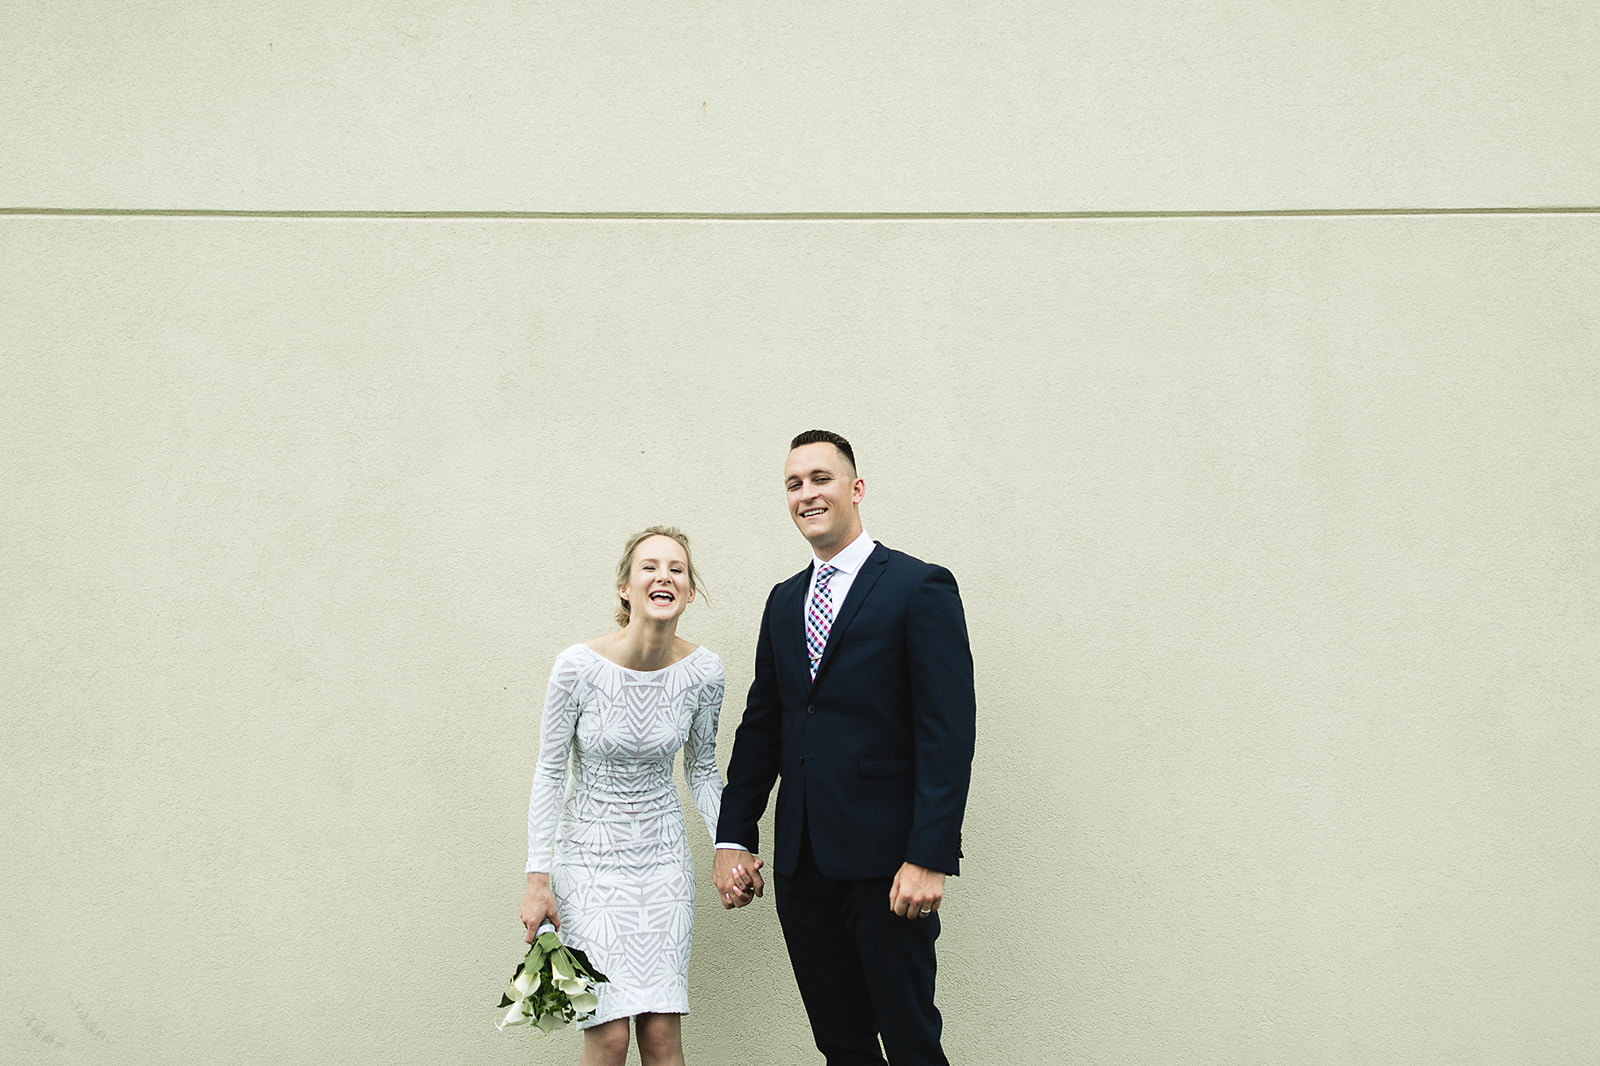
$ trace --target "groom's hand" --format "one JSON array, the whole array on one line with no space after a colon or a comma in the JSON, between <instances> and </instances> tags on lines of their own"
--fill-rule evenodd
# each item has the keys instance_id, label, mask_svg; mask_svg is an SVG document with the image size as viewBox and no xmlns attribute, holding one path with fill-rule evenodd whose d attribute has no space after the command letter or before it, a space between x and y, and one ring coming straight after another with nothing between
<instances>
[{"instance_id":1,"label":"groom's hand","mask_svg":"<svg viewBox=\"0 0 1600 1066\"><path fill-rule=\"evenodd\" d=\"M892 884L889 899L890 908L896 915L912 920L929 917L938 910L942 900L946 875L942 872L906 862L897 873Z\"/></svg>"},{"instance_id":2,"label":"groom's hand","mask_svg":"<svg viewBox=\"0 0 1600 1066\"><path fill-rule=\"evenodd\" d=\"M715 857L712 878L725 909L743 907L752 901L754 897L763 895L764 885L759 872L762 862L745 849L719 848L715 850Z\"/></svg>"}]
</instances>

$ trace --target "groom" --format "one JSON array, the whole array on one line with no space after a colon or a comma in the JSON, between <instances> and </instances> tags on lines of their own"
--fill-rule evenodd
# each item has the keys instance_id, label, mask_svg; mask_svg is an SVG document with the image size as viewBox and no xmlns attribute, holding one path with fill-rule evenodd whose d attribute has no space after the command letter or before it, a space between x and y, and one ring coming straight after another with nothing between
<instances>
[{"instance_id":1,"label":"groom","mask_svg":"<svg viewBox=\"0 0 1600 1066\"><path fill-rule=\"evenodd\" d=\"M804 570L774 587L767 600L758 639L754 678L736 737L718 826L714 881L726 907L743 906L763 888L753 854L770 790L780 774L772 864L780 923L817 1046L832 1066L884 1063L878 1041L892 1066L948 1066L940 1045L941 1017L934 1003L935 954L946 875L955 875L976 733L973 669L961 600L951 572L875 543L863 530L858 508L866 490L847 439L821 430L801 433L791 444L784 473L790 515L815 555Z\"/></svg>"}]
</instances>

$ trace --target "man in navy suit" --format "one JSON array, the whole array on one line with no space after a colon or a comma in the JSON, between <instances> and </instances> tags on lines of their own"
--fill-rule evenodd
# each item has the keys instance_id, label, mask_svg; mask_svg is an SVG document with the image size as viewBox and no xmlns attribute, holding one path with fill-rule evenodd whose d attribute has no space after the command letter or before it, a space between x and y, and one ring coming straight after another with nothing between
<instances>
[{"instance_id":1,"label":"man in navy suit","mask_svg":"<svg viewBox=\"0 0 1600 1066\"><path fill-rule=\"evenodd\" d=\"M726 907L744 906L764 888L757 868L758 822L780 774L772 864L780 923L815 1040L830 1066L883 1065L879 1044L893 1066L948 1066L940 1044L941 1016L934 1004L935 954L946 876L958 873L960 837L975 741L975 702L972 660L958 588L951 572L875 543L863 530L858 508L866 491L849 442L834 432L810 431L795 437L783 471L790 515L815 554L806 569L774 587L766 603L757 645L755 673L736 738L722 801L713 879Z\"/></svg>"}]
</instances>

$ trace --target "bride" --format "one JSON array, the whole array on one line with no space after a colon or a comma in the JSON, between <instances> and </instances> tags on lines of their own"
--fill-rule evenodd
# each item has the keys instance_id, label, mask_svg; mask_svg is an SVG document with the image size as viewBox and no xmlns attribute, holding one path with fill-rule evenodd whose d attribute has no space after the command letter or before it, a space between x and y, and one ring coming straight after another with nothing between
<instances>
[{"instance_id":1,"label":"bride","mask_svg":"<svg viewBox=\"0 0 1600 1066\"><path fill-rule=\"evenodd\" d=\"M653 526L629 537L617 568L617 630L559 653L550 676L528 814L527 890L520 910L529 943L547 919L610 980L600 985L598 1010L578 1026L585 1031L580 1066L623 1066L633 1019L643 1066L682 1066L681 1015L688 1013L687 976L693 919L694 875L672 764L680 749L691 797L710 834L714 835L723 785L715 760L716 732L725 683L719 656L676 635L678 620L701 584L690 557L688 537L674 527ZM753 893L753 878L745 874L741 891ZM569 760L574 787L565 799Z\"/></svg>"}]
</instances>

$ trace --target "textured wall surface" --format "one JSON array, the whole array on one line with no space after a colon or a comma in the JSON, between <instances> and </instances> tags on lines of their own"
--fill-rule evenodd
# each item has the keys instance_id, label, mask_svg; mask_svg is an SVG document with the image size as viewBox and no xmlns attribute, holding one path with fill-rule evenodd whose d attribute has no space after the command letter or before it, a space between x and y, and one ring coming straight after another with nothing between
<instances>
[{"instance_id":1,"label":"textured wall surface","mask_svg":"<svg viewBox=\"0 0 1600 1066\"><path fill-rule=\"evenodd\" d=\"M948 10L903 27L884 16L771 16L679 4L636 20L484 5L394 5L379 17L288 5L221 24L161 3L132 15L19 10L0 76L0 206L136 213L0 216L0 705L4 705L0 1061L44 1064L573 1062L580 1041L495 1033L492 1006L518 955L525 807L546 673L557 650L609 627L609 576L626 533L658 520L686 527L710 587L681 630L721 653L730 674L720 754L726 765L766 589L808 559L783 507L779 470L792 432L828 424L856 441L876 538L951 567L961 581L978 667L980 738L963 876L951 883L939 974L951 1058L960 1063L1585 1064L1600 1041L1599 981L1600 637L1600 213L768 221L149 216L169 207L314 211L1240 210L1595 205L1594 67L1577 64L1590 8L1549 4L1519 21L1457 5L1244 17L1147 2L970 26ZM700 1066L816 1063L769 899L728 914L704 891L697 915L687 1053Z\"/></svg>"},{"instance_id":2,"label":"textured wall surface","mask_svg":"<svg viewBox=\"0 0 1600 1066\"><path fill-rule=\"evenodd\" d=\"M1515 5L1483 2L1185 3L1163 0L1008 3L1003 13L955 0L906 7L825 1L776 11L726 0L621 4L381 1L345 6L286 0L235 9L166 0L91 8L3 0L8 36L0 54L0 98L13 105L0 125L0 203L28 206L323 210L746 211L1034 211L1592 205L1600 151L1593 118L1600 105L1595 52L1600 10L1584 0Z\"/></svg>"}]
</instances>

